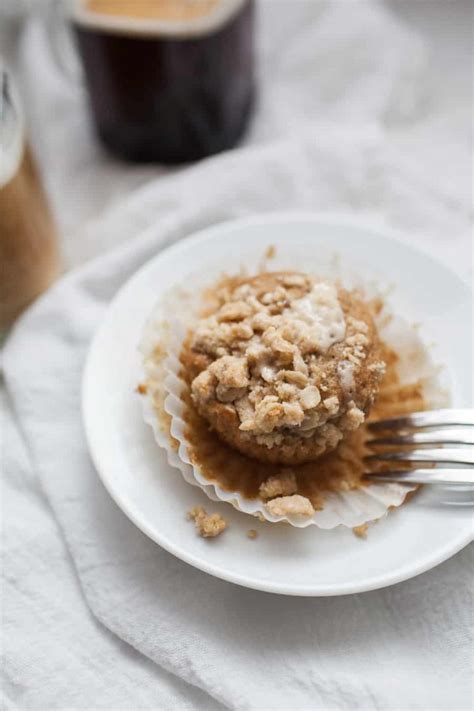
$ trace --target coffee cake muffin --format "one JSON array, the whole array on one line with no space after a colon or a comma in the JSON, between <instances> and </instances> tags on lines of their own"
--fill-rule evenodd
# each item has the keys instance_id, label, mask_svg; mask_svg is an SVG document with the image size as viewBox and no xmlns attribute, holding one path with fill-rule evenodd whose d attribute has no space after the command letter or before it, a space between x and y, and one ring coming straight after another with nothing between
<instances>
[{"instance_id":1,"label":"coffee cake muffin","mask_svg":"<svg viewBox=\"0 0 474 711\"><path fill-rule=\"evenodd\" d=\"M280 272L230 280L214 293L215 305L211 312L197 323L186 339L181 354L183 370L196 409L224 442L253 459L283 465L310 462L336 447L346 433L357 429L364 421L377 395L379 383L385 368L370 306L358 292L345 290L334 283L294 272Z\"/></svg>"}]
</instances>

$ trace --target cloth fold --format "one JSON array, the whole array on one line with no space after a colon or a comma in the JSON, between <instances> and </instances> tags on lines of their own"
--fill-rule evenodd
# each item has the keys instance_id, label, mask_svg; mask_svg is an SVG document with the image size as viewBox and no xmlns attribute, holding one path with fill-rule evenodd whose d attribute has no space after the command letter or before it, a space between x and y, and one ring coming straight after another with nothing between
<instances>
[{"instance_id":1,"label":"cloth fold","mask_svg":"<svg viewBox=\"0 0 474 711\"><path fill-rule=\"evenodd\" d=\"M469 679L472 547L427 574L388 589L344 598L298 600L251 591L211 578L167 554L135 528L107 496L88 456L80 415L80 383L87 349L113 295L134 271L165 246L209 224L257 212L300 208L352 213L403 228L409 242L445 261L468 279L470 198L424 166L436 130L408 151L392 125L425 120L417 102L423 77L424 46L374 2L349 3L297 3L299 15L263 7L269 22L262 31L262 67L268 83L248 146L144 183L153 173L131 168L115 180L117 165L105 156L92 160L92 138L85 132L66 158L59 150L47 182L67 236L71 264L104 253L89 264L66 276L28 311L11 332L3 353L6 422L7 516L10 525L7 552L9 646L6 652L6 701L12 708L259 709L468 709L472 701ZM74 111L78 106L64 90L45 53L42 26L33 19L23 37L22 60L29 88L45 66L52 111ZM55 129L59 147L70 142L70 128L54 123L35 144L45 166ZM38 89L32 91L32 114L46 123L50 113ZM42 636L36 655L24 644L16 649L13 637L20 631L23 639L31 625L32 638ZM293 32L287 57L278 56L275 41L285 39L285 26ZM40 58L32 69L26 39L31 40ZM72 561L85 602L95 618L88 616L70 565ZM101 200L113 206L101 215L97 207ZM387 280L397 280L387 264ZM72 646L62 654L61 639ZM22 668L18 661L22 654L29 662ZM57 536L56 523L67 547ZM88 193L99 190L88 203Z\"/></svg>"}]
</instances>

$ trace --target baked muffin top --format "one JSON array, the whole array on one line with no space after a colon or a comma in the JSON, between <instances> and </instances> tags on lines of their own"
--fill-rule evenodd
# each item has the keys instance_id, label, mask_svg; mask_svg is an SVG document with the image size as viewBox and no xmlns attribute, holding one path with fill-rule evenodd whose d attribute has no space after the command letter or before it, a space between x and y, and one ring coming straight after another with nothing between
<instances>
[{"instance_id":1,"label":"baked muffin top","mask_svg":"<svg viewBox=\"0 0 474 711\"><path fill-rule=\"evenodd\" d=\"M229 445L256 459L287 464L309 461L334 448L347 431L356 429L364 420L377 393L384 366L380 356L380 346L370 307L357 292L348 292L332 282L293 272L263 273L253 278L231 280L214 294L216 306L212 313L198 322L185 343L181 358L196 409Z\"/></svg>"}]
</instances>

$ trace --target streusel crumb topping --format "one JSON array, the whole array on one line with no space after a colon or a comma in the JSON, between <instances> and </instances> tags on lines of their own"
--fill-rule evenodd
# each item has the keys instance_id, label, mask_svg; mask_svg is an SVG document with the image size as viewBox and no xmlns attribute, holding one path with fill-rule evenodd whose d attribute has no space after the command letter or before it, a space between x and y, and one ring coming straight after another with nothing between
<instances>
[{"instance_id":1,"label":"streusel crumb topping","mask_svg":"<svg viewBox=\"0 0 474 711\"><path fill-rule=\"evenodd\" d=\"M291 272L263 274L222 290L217 310L198 323L191 336L183 361L192 371L191 393L198 410L229 443L254 457L266 459L265 450L295 446L294 438L309 444L300 446L296 461L309 459L337 446L344 433L360 426L375 396L385 366L377 350L378 342L370 311L357 295L346 292L330 282ZM289 449L280 462L295 461ZM252 441L257 447L250 452L247 445Z\"/></svg>"},{"instance_id":2,"label":"streusel crumb topping","mask_svg":"<svg viewBox=\"0 0 474 711\"><path fill-rule=\"evenodd\" d=\"M265 499L269 499L281 496L289 496L297 492L297 483L295 475L291 470L282 470L280 473L270 477L260 485L259 492L260 498Z\"/></svg>"}]
</instances>

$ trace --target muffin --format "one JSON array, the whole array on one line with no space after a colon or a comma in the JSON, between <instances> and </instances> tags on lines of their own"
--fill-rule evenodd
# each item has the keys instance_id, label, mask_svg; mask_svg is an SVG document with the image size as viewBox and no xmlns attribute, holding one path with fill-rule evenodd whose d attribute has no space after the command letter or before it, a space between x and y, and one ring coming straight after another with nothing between
<instances>
[{"instance_id":1,"label":"muffin","mask_svg":"<svg viewBox=\"0 0 474 711\"><path fill-rule=\"evenodd\" d=\"M189 333L181 353L181 362L195 408L224 442L252 459L273 464L295 465L313 461L336 447L346 434L357 429L365 420L376 397L385 366L370 304L357 291L347 291L331 281L318 279L298 272L277 272L230 280L214 294L215 306Z\"/></svg>"}]
</instances>

